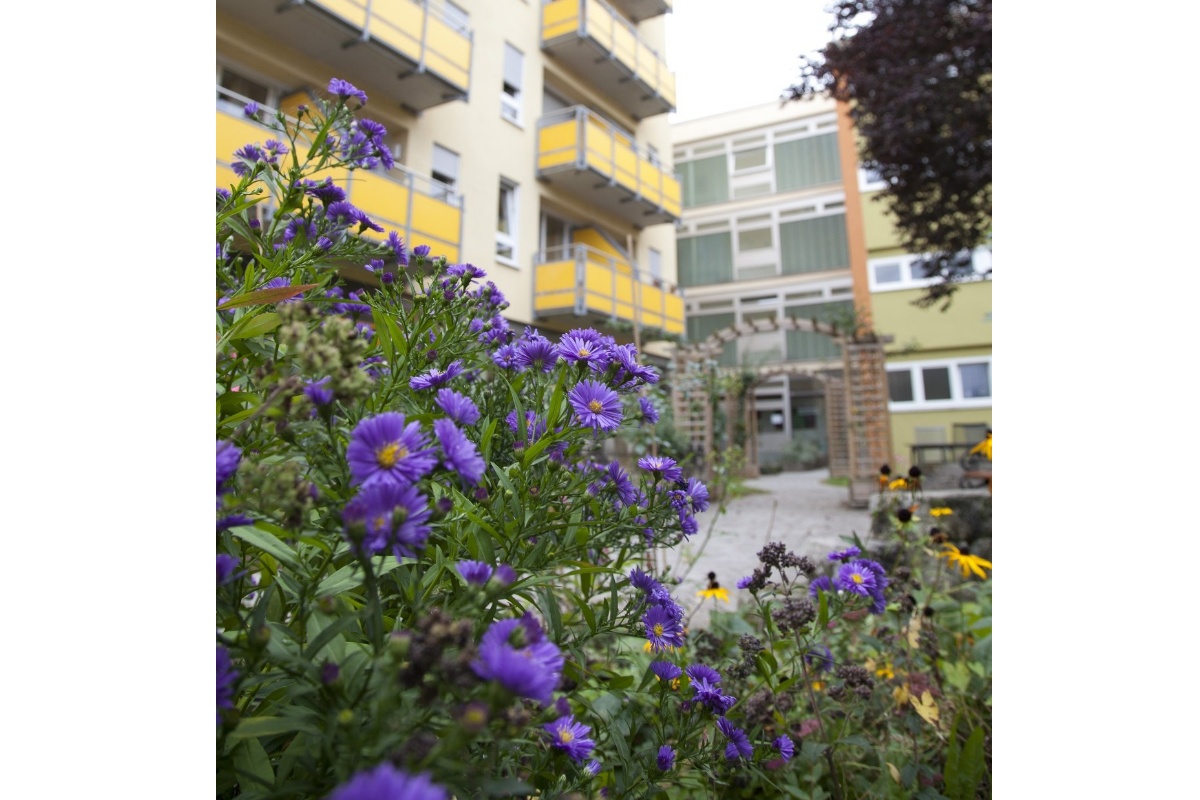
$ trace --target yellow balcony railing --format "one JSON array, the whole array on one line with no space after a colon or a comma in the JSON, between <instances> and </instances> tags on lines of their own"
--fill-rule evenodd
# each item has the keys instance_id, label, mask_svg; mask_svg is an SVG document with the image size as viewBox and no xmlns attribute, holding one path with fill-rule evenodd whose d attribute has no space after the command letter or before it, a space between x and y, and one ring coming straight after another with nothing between
<instances>
[{"instance_id":1,"label":"yellow balcony railing","mask_svg":"<svg viewBox=\"0 0 1200 800\"><path fill-rule=\"evenodd\" d=\"M639 226L675 221L679 218L681 193L679 178L666 170L652 153L639 147L632 138L599 115L582 105L545 114L538 122L537 168L539 177L563 187L584 201L604 208L627 221ZM598 183L596 175L606 180Z\"/></svg>"},{"instance_id":2,"label":"yellow balcony railing","mask_svg":"<svg viewBox=\"0 0 1200 800\"><path fill-rule=\"evenodd\" d=\"M409 246L429 244L434 255L444 255L453 263L459 260L463 220L463 203L461 198L436 181L412 172L399 164L389 171L332 169L314 177L322 181L328 175L346 192L348 200L384 229L383 233L368 231L363 235L382 240L391 229L402 235ZM233 170L234 152L249 143L262 143L269 138L281 139L279 132L246 117L230 103L219 101L216 117L216 186L226 188L241 181Z\"/></svg>"},{"instance_id":3,"label":"yellow balcony railing","mask_svg":"<svg viewBox=\"0 0 1200 800\"><path fill-rule=\"evenodd\" d=\"M619 103L638 119L675 110L675 78L658 52L639 37L634 26L603 0L551 0L542 9L542 47Z\"/></svg>"},{"instance_id":4,"label":"yellow balcony railing","mask_svg":"<svg viewBox=\"0 0 1200 800\"><path fill-rule=\"evenodd\" d=\"M442 0L295 0L285 3L262 0L217 0L218 10L291 47L332 67L336 75L358 85L366 83L388 93L388 98L415 111L465 97L468 91L473 44L465 13L449 9Z\"/></svg>"},{"instance_id":5,"label":"yellow balcony railing","mask_svg":"<svg viewBox=\"0 0 1200 800\"><path fill-rule=\"evenodd\" d=\"M569 244L538 253L535 258L534 315L543 318L566 314L577 316L598 315L637 324L643 328L657 328L672 334L682 335L685 329L683 296L676 285L641 273L634 264L592 247L579 244Z\"/></svg>"}]
</instances>

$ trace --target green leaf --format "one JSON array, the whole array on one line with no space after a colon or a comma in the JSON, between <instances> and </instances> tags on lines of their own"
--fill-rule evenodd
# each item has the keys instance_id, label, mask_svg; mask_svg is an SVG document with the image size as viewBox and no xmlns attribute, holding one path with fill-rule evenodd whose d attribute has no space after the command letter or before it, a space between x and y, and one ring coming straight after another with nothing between
<instances>
[{"instance_id":1,"label":"green leaf","mask_svg":"<svg viewBox=\"0 0 1200 800\"><path fill-rule=\"evenodd\" d=\"M288 545L272 534L260 529L261 523L256 523L255 526L237 526L230 529L232 535L273 556L281 562L295 569L300 570L302 565L298 554Z\"/></svg>"},{"instance_id":2,"label":"green leaf","mask_svg":"<svg viewBox=\"0 0 1200 800\"><path fill-rule=\"evenodd\" d=\"M261 786L268 789L273 787L274 781L274 773L268 755L263 747L256 738L249 738L239 742L232 752L234 766L244 790L256 786Z\"/></svg>"},{"instance_id":3,"label":"green leaf","mask_svg":"<svg viewBox=\"0 0 1200 800\"><path fill-rule=\"evenodd\" d=\"M262 289L239 296L217 306L217 310L225 310L257 304L273 304L294 297L310 289L316 288L319 284L305 284L267 289Z\"/></svg>"},{"instance_id":4,"label":"green leaf","mask_svg":"<svg viewBox=\"0 0 1200 800\"><path fill-rule=\"evenodd\" d=\"M970 800L975 797L977 787L983 775L985 766L983 747L984 731L980 726L973 729L965 744L960 747L958 739L956 726L947 753L944 772L945 794L951 800Z\"/></svg>"},{"instance_id":5,"label":"green leaf","mask_svg":"<svg viewBox=\"0 0 1200 800\"><path fill-rule=\"evenodd\" d=\"M325 596L334 596L361 585L363 581L361 570L357 563L352 563L339 569L322 580L315 591L318 598Z\"/></svg>"},{"instance_id":6,"label":"green leaf","mask_svg":"<svg viewBox=\"0 0 1200 800\"><path fill-rule=\"evenodd\" d=\"M341 633L354 626L358 621L357 616L348 614L341 617L325 628L309 642L305 650L305 655L311 660L320 655L320 651L330 642Z\"/></svg>"},{"instance_id":7,"label":"green leaf","mask_svg":"<svg viewBox=\"0 0 1200 800\"><path fill-rule=\"evenodd\" d=\"M226 337L230 340L246 339L266 334L278 327L281 323L281 317L276 312L267 312L253 316L244 317L235 324Z\"/></svg>"},{"instance_id":8,"label":"green leaf","mask_svg":"<svg viewBox=\"0 0 1200 800\"><path fill-rule=\"evenodd\" d=\"M233 739L251 739L261 737L301 731L318 734L320 730L314 725L298 718L281 716L263 716L259 717L245 717L240 720L236 728L228 734Z\"/></svg>"},{"instance_id":9,"label":"green leaf","mask_svg":"<svg viewBox=\"0 0 1200 800\"><path fill-rule=\"evenodd\" d=\"M375 333L375 337L379 342L383 350L384 355L389 365L395 365L395 347L385 321L386 314L383 310L377 307L372 307L372 316L374 324Z\"/></svg>"}]
</instances>

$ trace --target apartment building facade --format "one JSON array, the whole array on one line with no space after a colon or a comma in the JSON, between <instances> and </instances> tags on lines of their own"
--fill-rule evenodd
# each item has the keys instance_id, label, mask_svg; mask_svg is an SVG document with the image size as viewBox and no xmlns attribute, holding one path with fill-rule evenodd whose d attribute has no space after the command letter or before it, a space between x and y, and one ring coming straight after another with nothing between
<instances>
[{"instance_id":1,"label":"apartment building facade","mask_svg":"<svg viewBox=\"0 0 1200 800\"><path fill-rule=\"evenodd\" d=\"M727 342L718 364L759 378L754 390L759 466L765 468L829 457L830 403L843 402L828 390L842 374L842 355L835 339L818 333L788 329L787 318L814 319L847 328L859 321L890 340L886 345L892 463L909 464L915 444L968 438L990 427L990 279L965 283L948 313L911 305L928 281L912 272L914 257L900 246L898 234L877 198L880 187L858 165L855 135L848 117L830 98L761 105L672 125L673 157L682 180L683 210L677 237L679 281L686 293L687 340L693 344L728 326L771 320L770 328ZM990 268L990 251L976 254L977 270ZM920 453L931 458L953 455L928 447Z\"/></svg>"},{"instance_id":2,"label":"apartment building facade","mask_svg":"<svg viewBox=\"0 0 1200 800\"><path fill-rule=\"evenodd\" d=\"M434 254L483 267L511 304L505 315L516 325L531 324L550 332L593 324L627 342L636 326L643 340L684 332L682 295L676 284L674 225L680 213L680 185L672 166L667 113L674 108L674 78L664 59L666 0L312 0L282 4L274 0L218 0L216 5L217 185L230 184L233 150L270 134L241 111L249 100L259 103L261 114L290 110L322 91L332 76L347 80L369 95L363 114L386 125L397 164L393 170L342 176L348 199L389 230L398 230L411 245L429 244ZM354 264L341 269L349 280L370 286L375 278Z\"/></svg>"}]
</instances>

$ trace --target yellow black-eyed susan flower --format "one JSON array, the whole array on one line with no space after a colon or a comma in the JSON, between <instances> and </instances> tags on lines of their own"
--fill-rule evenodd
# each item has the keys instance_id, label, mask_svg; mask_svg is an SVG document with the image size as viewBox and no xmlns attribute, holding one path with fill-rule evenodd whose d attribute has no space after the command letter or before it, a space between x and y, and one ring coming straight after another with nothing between
<instances>
[{"instance_id":1,"label":"yellow black-eyed susan flower","mask_svg":"<svg viewBox=\"0 0 1200 800\"><path fill-rule=\"evenodd\" d=\"M943 552L938 556L946 559L948 563L958 566L961 570L964 578L969 576L972 572L984 580L989 576L983 571L992 569L991 562L983 558L962 552L954 545L945 542L942 546Z\"/></svg>"}]
</instances>

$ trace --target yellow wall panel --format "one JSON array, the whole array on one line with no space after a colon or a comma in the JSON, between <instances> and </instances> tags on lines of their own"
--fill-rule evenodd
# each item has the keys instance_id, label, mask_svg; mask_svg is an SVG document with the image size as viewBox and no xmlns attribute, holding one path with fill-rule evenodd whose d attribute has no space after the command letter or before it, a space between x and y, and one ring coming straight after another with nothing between
<instances>
[{"instance_id":1,"label":"yellow wall panel","mask_svg":"<svg viewBox=\"0 0 1200 800\"><path fill-rule=\"evenodd\" d=\"M611 15L604 7L594 0L586 0L585 17L588 21L587 30L588 35L604 47L607 51L612 51L613 45Z\"/></svg>"},{"instance_id":2,"label":"yellow wall panel","mask_svg":"<svg viewBox=\"0 0 1200 800\"><path fill-rule=\"evenodd\" d=\"M563 164L573 163L576 159L578 148L578 124L574 118L566 121L540 128L538 132L538 169L545 169Z\"/></svg>"},{"instance_id":3,"label":"yellow wall panel","mask_svg":"<svg viewBox=\"0 0 1200 800\"><path fill-rule=\"evenodd\" d=\"M554 0L543 7L542 16L542 32L543 40L549 40L562 35L578 31L580 20L578 12L580 6L578 0Z\"/></svg>"},{"instance_id":4,"label":"yellow wall panel","mask_svg":"<svg viewBox=\"0 0 1200 800\"><path fill-rule=\"evenodd\" d=\"M575 285L575 262L571 260L565 260L537 265L535 272L535 292L539 294L553 292L559 292L569 290L573 292Z\"/></svg>"},{"instance_id":5,"label":"yellow wall panel","mask_svg":"<svg viewBox=\"0 0 1200 800\"><path fill-rule=\"evenodd\" d=\"M471 51L470 41L461 33L435 17L430 16L427 31L425 56L428 67L464 91L468 89Z\"/></svg>"},{"instance_id":6,"label":"yellow wall panel","mask_svg":"<svg viewBox=\"0 0 1200 800\"><path fill-rule=\"evenodd\" d=\"M354 0L315 0L314 4L341 18L361 30L365 25L367 16L365 3Z\"/></svg>"}]
</instances>

